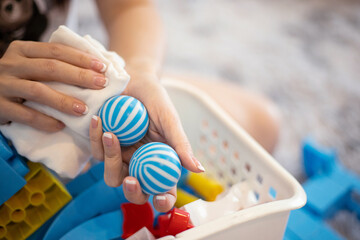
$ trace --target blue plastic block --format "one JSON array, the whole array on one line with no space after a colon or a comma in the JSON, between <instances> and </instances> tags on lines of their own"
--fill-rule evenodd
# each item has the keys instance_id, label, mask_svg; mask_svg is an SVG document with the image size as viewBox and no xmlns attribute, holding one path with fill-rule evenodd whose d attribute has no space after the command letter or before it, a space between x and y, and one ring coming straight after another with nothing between
<instances>
[{"instance_id":1,"label":"blue plastic block","mask_svg":"<svg viewBox=\"0 0 360 240\"><path fill-rule=\"evenodd\" d=\"M74 198L82 192L100 180L103 179L104 169L104 162L100 162L94 166L87 172L81 175L80 175L67 184L66 187L72 196Z\"/></svg>"},{"instance_id":2,"label":"blue plastic block","mask_svg":"<svg viewBox=\"0 0 360 240\"><path fill-rule=\"evenodd\" d=\"M359 186L360 188L360 178L358 177L353 173L346 169L340 165L337 165L337 167L333 169L333 171L327 175L330 178L335 182L336 182L340 185L345 185L351 187Z\"/></svg>"},{"instance_id":3,"label":"blue plastic block","mask_svg":"<svg viewBox=\"0 0 360 240\"><path fill-rule=\"evenodd\" d=\"M321 219L302 208L297 210L292 211L290 215L287 229L286 234L289 239L297 239L297 238L305 240L310 239L322 240L323 239L340 240L342 239L339 235L326 225ZM294 237L296 238L289 238Z\"/></svg>"},{"instance_id":4,"label":"blue plastic block","mask_svg":"<svg viewBox=\"0 0 360 240\"><path fill-rule=\"evenodd\" d=\"M106 185L103 179L102 179L84 191L80 194L71 202L65 207L54 221L50 227L44 238L46 240L55 239L59 239L72 229L76 227L86 221L96 216L113 211L118 210L121 204L128 201L126 200L124 195L122 186L116 188L110 187Z\"/></svg>"},{"instance_id":5,"label":"blue plastic block","mask_svg":"<svg viewBox=\"0 0 360 240\"><path fill-rule=\"evenodd\" d=\"M38 229L31 235L26 239L28 240L38 240L43 239L46 233L54 220L58 215L61 211L61 210L58 212L47 221Z\"/></svg>"},{"instance_id":6,"label":"blue plastic block","mask_svg":"<svg viewBox=\"0 0 360 240\"><path fill-rule=\"evenodd\" d=\"M312 139L308 138L303 142L303 162L305 170L306 175L309 177L316 175L329 173L336 165L336 158L337 158L335 150L326 148L322 148L316 144Z\"/></svg>"},{"instance_id":7,"label":"blue plastic block","mask_svg":"<svg viewBox=\"0 0 360 240\"><path fill-rule=\"evenodd\" d=\"M26 180L13 169L8 163L9 162L0 159L0 205L1 205L17 192L26 184Z\"/></svg>"},{"instance_id":8,"label":"blue plastic block","mask_svg":"<svg viewBox=\"0 0 360 240\"><path fill-rule=\"evenodd\" d=\"M350 186L346 185L340 185L336 182L326 176L317 176L310 179L303 184L303 187L307 195L307 201L306 208L322 218L328 218L332 216L337 211L342 208L346 207L346 198L351 190Z\"/></svg>"},{"instance_id":9,"label":"blue plastic block","mask_svg":"<svg viewBox=\"0 0 360 240\"><path fill-rule=\"evenodd\" d=\"M13 169L21 176L23 177L30 171L26 163L24 158L17 154L14 154L16 155L12 158L8 160L8 162Z\"/></svg>"},{"instance_id":10,"label":"blue plastic block","mask_svg":"<svg viewBox=\"0 0 360 240\"><path fill-rule=\"evenodd\" d=\"M61 240L85 239L100 239L98 240L108 239L121 238L123 231L123 214L121 210L117 210L91 219L73 229L61 238Z\"/></svg>"},{"instance_id":11,"label":"blue plastic block","mask_svg":"<svg viewBox=\"0 0 360 240\"><path fill-rule=\"evenodd\" d=\"M300 238L288 228L287 228L285 232L283 240L301 240L301 238Z\"/></svg>"},{"instance_id":12,"label":"blue plastic block","mask_svg":"<svg viewBox=\"0 0 360 240\"><path fill-rule=\"evenodd\" d=\"M343 239L340 235L324 224L319 228L311 235L309 239L316 240L341 240Z\"/></svg>"},{"instance_id":13,"label":"blue plastic block","mask_svg":"<svg viewBox=\"0 0 360 240\"><path fill-rule=\"evenodd\" d=\"M312 217L313 216L302 209L298 210L291 211L288 223L288 228L297 236L301 239L310 239L309 237L313 234L320 225L319 221Z\"/></svg>"},{"instance_id":14,"label":"blue plastic block","mask_svg":"<svg viewBox=\"0 0 360 240\"><path fill-rule=\"evenodd\" d=\"M6 161L11 158L14 154L9 145L8 146L8 142L0 132L0 160Z\"/></svg>"}]
</instances>

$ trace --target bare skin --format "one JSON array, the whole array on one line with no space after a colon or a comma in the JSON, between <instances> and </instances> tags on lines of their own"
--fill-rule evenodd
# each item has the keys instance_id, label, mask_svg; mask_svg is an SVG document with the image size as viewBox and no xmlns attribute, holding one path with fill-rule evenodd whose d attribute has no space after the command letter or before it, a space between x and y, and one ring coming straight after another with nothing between
<instances>
[{"instance_id":1,"label":"bare skin","mask_svg":"<svg viewBox=\"0 0 360 240\"><path fill-rule=\"evenodd\" d=\"M66 83L93 89L102 89L105 82L105 77L101 71L103 64L101 61L90 55L60 44L23 41L14 41L10 45L0 61L0 124L4 124L12 121L26 124L38 129L51 132L57 131L63 128L64 124L57 120L25 106L21 104L24 100L29 100L48 105L65 113L77 116L81 116L86 110L86 104L75 98L62 93L58 92L43 84L43 82L54 81Z\"/></svg>"}]
</instances>

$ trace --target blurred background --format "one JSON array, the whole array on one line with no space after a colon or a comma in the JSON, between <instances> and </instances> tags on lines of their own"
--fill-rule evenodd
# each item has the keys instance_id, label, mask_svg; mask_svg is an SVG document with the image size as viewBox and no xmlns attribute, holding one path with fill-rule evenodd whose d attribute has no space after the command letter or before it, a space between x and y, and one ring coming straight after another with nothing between
<instances>
[{"instance_id":1,"label":"blurred background","mask_svg":"<svg viewBox=\"0 0 360 240\"><path fill-rule=\"evenodd\" d=\"M300 181L304 178L301 160L301 142L306 136L311 136L324 146L336 148L341 162L350 169L360 175L360 1L355 0L202 0L156 0L166 29L168 46L164 66L166 72L197 74L204 77L225 79L261 93L274 101L281 110L283 117L280 141L274 154L277 160ZM79 6L90 4L86 7L79 7L79 34L89 34L106 44L106 38L92 1L80 0ZM336 230L349 239L360 239L360 225L355 216L347 212L340 212L329 222Z\"/></svg>"}]
</instances>

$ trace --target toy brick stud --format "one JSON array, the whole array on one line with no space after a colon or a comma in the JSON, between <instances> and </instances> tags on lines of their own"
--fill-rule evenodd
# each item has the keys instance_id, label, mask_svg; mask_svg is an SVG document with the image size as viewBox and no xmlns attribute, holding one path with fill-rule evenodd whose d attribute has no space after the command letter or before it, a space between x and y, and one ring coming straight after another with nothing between
<instances>
[{"instance_id":1,"label":"toy brick stud","mask_svg":"<svg viewBox=\"0 0 360 240\"><path fill-rule=\"evenodd\" d=\"M120 95L122 96L116 96L111 98L106 101L99 111L99 115L102 121L103 131L110 132L114 133L120 141L121 146L129 146L141 140L145 135L148 129L149 123L149 118L146 109L142 103L138 100L130 96Z\"/></svg>"},{"instance_id":2,"label":"toy brick stud","mask_svg":"<svg viewBox=\"0 0 360 240\"><path fill-rule=\"evenodd\" d=\"M154 195L167 192L176 185L180 177L182 168L179 157L171 147L163 143L153 142L141 146L133 155L130 161L129 171L129 175L137 178L142 188L143 192Z\"/></svg>"}]
</instances>

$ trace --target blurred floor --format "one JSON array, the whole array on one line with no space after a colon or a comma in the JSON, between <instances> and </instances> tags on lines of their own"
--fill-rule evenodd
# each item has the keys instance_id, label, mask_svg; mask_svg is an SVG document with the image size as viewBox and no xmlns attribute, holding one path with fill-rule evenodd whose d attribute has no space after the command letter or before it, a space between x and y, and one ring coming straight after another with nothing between
<instances>
[{"instance_id":1,"label":"blurred floor","mask_svg":"<svg viewBox=\"0 0 360 240\"><path fill-rule=\"evenodd\" d=\"M338 151L341 162L360 175L360 18L360 0L314 0L310 1L292 0L194 0L190 1L178 0L157 0L158 5L167 31L168 49L166 56L164 69L168 72L187 73L194 73L204 76L223 78L262 93L275 101L283 113L283 126L280 140L275 157L283 166L299 179L303 178L300 157L300 148L302 139L307 136L312 136L326 146L335 147ZM106 38L93 14L91 5L89 8L80 7L80 34L90 34L105 43ZM340 213L331 223L337 230L350 239L360 239L360 227L356 219L345 224L346 220L355 218L347 213ZM80 6L86 1L81 0Z\"/></svg>"}]
</instances>

